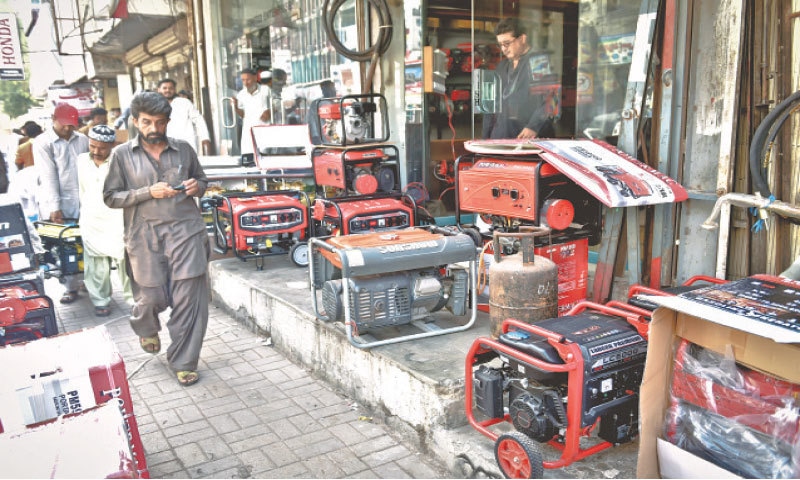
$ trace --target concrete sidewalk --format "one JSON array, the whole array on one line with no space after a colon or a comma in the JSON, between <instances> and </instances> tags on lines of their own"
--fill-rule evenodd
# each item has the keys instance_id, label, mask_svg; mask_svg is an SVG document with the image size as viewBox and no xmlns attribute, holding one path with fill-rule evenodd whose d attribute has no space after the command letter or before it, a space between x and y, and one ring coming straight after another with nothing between
<instances>
[{"instance_id":1,"label":"concrete sidewalk","mask_svg":"<svg viewBox=\"0 0 800 480\"><path fill-rule=\"evenodd\" d=\"M252 332L221 309L211 305L209 326L201 357L199 383L187 388L180 386L169 369L164 356L169 340L165 330L161 332L162 353L155 356L143 352L127 322L127 307L119 294L114 293L111 317L95 317L91 302L85 292L71 306L58 303L63 289L54 278L46 281L46 291L55 301L60 332L69 332L105 324L120 349L126 365L135 415L137 419L151 478L452 478L451 474L436 460L424 456L394 436L392 430L375 419L366 408L331 389L327 384L288 360L270 345L270 341Z\"/></svg>"}]
</instances>

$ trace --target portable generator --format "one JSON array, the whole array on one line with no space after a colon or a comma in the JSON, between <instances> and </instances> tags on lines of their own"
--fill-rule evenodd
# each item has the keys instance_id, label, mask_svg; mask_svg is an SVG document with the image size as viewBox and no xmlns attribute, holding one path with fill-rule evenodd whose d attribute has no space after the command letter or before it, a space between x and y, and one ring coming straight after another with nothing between
<instances>
[{"instance_id":1,"label":"portable generator","mask_svg":"<svg viewBox=\"0 0 800 480\"><path fill-rule=\"evenodd\" d=\"M229 192L215 195L205 202L212 207L212 220L215 243L215 251L224 255L230 248L240 260L255 259L257 270L262 270L264 257L268 256L288 253L293 263L298 266L308 266L308 246L306 242L310 236L309 199L305 192L292 190L244 192Z\"/></svg>"},{"instance_id":2,"label":"portable generator","mask_svg":"<svg viewBox=\"0 0 800 480\"><path fill-rule=\"evenodd\" d=\"M401 192L397 148L391 145L372 145L346 148L323 148L317 147L312 150L312 161L317 193L313 208L314 230L316 236L359 233L403 228L416 225L416 204L411 196Z\"/></svg>"},{"instance_id":3,"label":"portable generator","mask_svg":"<svg viewBox=\"0 0 800 480\"><path fill-rule=\"evenodd\" d=\"M670 405L665 423L665 436L666 440L695 455L745 478L798 478L800 471L798 464L798 447L800 424L800 385L788 382L733 362L723 354L704 348L682 339L675 352L675 360L672 370Z\"/></svg>"},{"instance_id":4,"label":"portable generator","mask_svg":"<svg viewBox=\"0 0 800 480\"><path fill-rule=\"evenodd\" d=\"M0 285L0 345L7 345L35 340L40 338L57 334L58 330L53 302L49 297L37 291L37 285L33 282L16 282L12 285Z\"/></svg>"},{"instance_id":5,"label":"portable generator","mask_svg":"<svg viewBox=\"0 0 800 480\"><path fill-rule=\"evenodd\" d=\"M583 301L564 316L529 324L510 319L504 321L500 338L480 337L474 341L466 357L465 391L467 416L470 425L495 442L495 456L502 473L508 478L541 478L543 469L559 468L618 444L630 441L638 435L638 393L643 374L648 343L639 330L646 325L638 313ZM547 443L561 451L560 459L544 462L538 443ZM516 431L500 434L489 428L502 422L510 422ZM585 448L580 445L581 437L589 437L595 429L600 441ZM487 418L478 421L475 412Z\"/></svg>"},{"instance_id":6,"label":"portable generator","mask_svg":"<svg viewBox=\"0 0 800 480\"><path fill-rule=\"evenodd\" d=\"M310 109L309 129L318 135L311 135L317 145L344 147L350 145L385 142L389 139L388 118L388 110L385 98L379 94L358 94L334 98L323 98L316 102L316 108Z\"/></svg>"},{"instance_id":7,"label":"portable generator","mask_svg":"<svg viewBox=\"0 0 800 480\"><path fill-rule=\"evenodd\" d=\"M432 226L363 234L315 238L310 241L310 255L309 271L314 312L321 321L343 321L349 342L360 349L460 331L470 328L477 318L475 281L476 275L476 249L471 237L455 231ZM470 318L467 322L457 326L439 327L434 324L443 309L449 311L448 321L452 323L452 317ZM365 334L387 333L387 327L399 327L413 324L412 333L392 330L390 338L372 340L365 338ZM320 291L324 313L319 310L317 291Z\"/></svg>"},{"instance_id":8,"label":"portable generator","mask_svg":"<svg viewBox=\"0 0 800 480\"><path fill-rule=\"evenodd\" d=\"M83 246L79 226L76 219L71 219L62 224L46 221L40 221L34 222L43 247L46 251L45 260L48 264L55 265L55 269L47 273L60 277L77 274L83 272Z\"/></svg>"},{"instance_id":9,"label":"portable generator","mask_svg":"<svg viewBox=\"0 0 800 480\"><path fill-rule=\"evenodd\" d=\"M43 277L43 273L37 267L27 221L20 204L0 205L0 345L6 345L34 340L42 337L58 334L58 329L52 300L45 295Z\"/></svg>"}]
</instances>

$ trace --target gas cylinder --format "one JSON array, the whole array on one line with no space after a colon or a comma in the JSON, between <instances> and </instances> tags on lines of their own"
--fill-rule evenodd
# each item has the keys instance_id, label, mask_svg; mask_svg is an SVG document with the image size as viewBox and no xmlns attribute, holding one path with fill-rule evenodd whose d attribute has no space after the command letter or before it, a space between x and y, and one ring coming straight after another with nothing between
<instances>
[{"instance_id":1,"label":"gas cylinder","mask_svg":"<svg viewBox=\"0 0 800 480\"><path fill-rule=\"evenodd\" d=\"M549 233L549 228L521 227L526 230L519 233L494 232L493 241L494 261L489 270L489 308L492 338L497 338L502 332L502 324L505 319L512 318L522 322L531 324L541 320L558 317L558 266L548 258L534 255L534 240L536 236ZM519 238L521 246L518 253L501 258L500 237L508 237Z\"/></svg>"}]
</instances>

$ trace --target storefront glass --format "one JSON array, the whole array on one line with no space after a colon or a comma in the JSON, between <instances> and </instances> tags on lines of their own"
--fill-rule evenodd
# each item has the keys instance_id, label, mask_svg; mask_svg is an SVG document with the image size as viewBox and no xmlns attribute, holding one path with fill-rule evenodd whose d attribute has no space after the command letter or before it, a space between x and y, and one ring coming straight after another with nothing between
<instances>
[{"instance_id":1,"label":"storefront glass","mask_svg":"<svg viewBox=\"0 0 800 480\"><path fill-rule=\"evenodd\" d=\"M530 94L542 96L554 127L553 137L596 138L616 144L631 65L641 0L610 0L599 2L547 1L538 0L475 2L473 11L469 3L452 0L432 0L422 9L418 1L405 1L406 25L406 115L408 124L423 122L429 142L428 157L431 163L425 170L424 182L432 198L439 198L448 212L453 210L452 164L459 145L465 140L484 137L483 121L501 105L502 87L493 72L504 56L494 31L499 21L507 17L517 18L524 26L530 54L528 58L534 82ZM428 68L444 71L441 86L433 79L434 92L425 89L424 101L420 100L419 83L426 75L415 75L420 63L423 71ZM435 68L436 62L424 63L420 51L426 46L441 53L445 67ZM428 111L427 121L420 120L419 111ZM413 41L420 37L421 48Z\"/></svg>"},{"instance_id":2,"label":"storefront glass","mask_svg":"<svg viewBox=\"0 0 800 480\"><path fill-rule=\"evenodd\" d=\"M322 95L319 85L323 81L332 79L332 71L350 63L331 48L324 29L322 14L322 0L286 0L280 1L241 0L231 3L206 1L204 5L209 20L211 41L207 43L214 46L212 65L219 66L211 70L211 101L220 153L224 155L236 155L240 154L241 122L233 108L233 98L242 87L240 73L244 67L275 72L279 69L286 73L285 86L273 81L273 93L282 100L276 102L274 117L277 123L305 122L306 106L312 99ZM342 5L335 19L335 28L340 34L339 39L347 46L356 46L354 0Z\"/></svg>"}]
</instances>

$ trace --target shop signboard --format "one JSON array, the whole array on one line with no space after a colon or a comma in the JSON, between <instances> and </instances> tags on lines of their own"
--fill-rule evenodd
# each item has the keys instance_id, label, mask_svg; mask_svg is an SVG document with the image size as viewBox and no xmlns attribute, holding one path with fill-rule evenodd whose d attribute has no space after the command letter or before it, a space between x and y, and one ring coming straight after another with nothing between
<instances>
[{"instance_id":1,"label":"shop signboard","mask_svg":"<svg viewBox=\"0 0 800 480\"><path fill-rule=\"evenodd\" d=\"M17 21L14 13L0 13L0 80L24 80L25 77L21 51L21 47Z\"/></svg>"}]
</instances>

